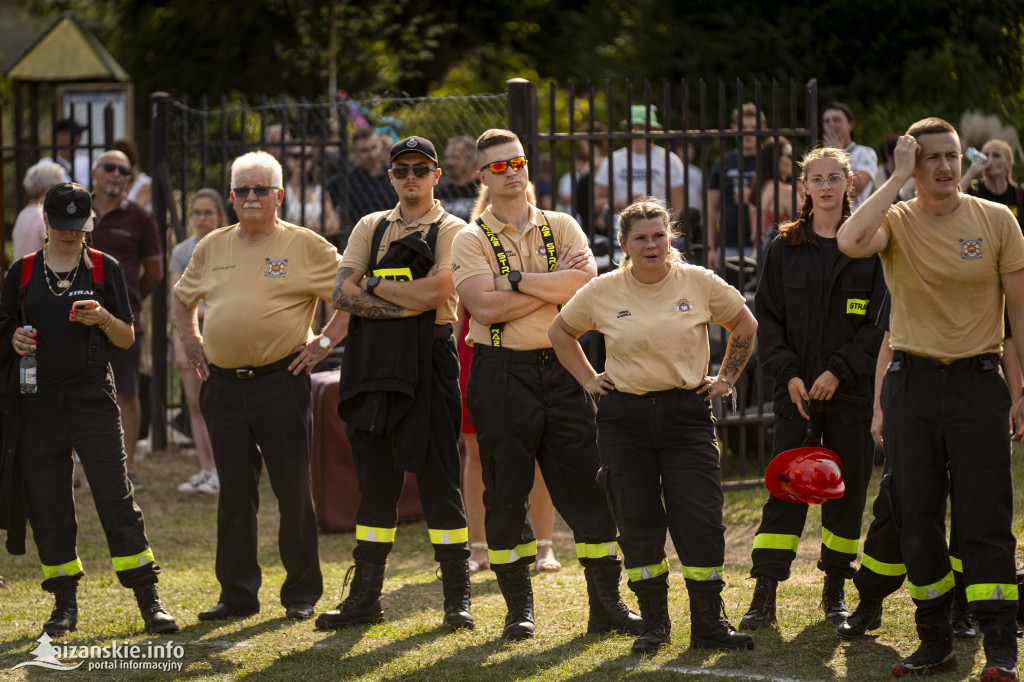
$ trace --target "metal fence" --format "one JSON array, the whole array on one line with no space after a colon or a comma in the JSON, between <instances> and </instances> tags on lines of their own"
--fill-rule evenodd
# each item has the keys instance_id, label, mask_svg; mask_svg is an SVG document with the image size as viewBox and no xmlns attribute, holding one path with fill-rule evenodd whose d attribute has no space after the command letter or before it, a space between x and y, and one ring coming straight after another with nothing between
<instances>
[{"instance_id":1,"label":"metal fence","mask_svg":"<svg viewBox=\"0 0 1024 682\"><path fill-rule=\"evenodd\" d=\"M357 163L350 148L353 130L368 125L397 139L413 133L433 140L441 153L446 140L463 134L475 137L489 127L508 127L520 135L530 160L530 173L543 208L558 208L575 214L588 234L602 271L615 266L615 209L638 195L669 194L678 187L682 192L672 209L682 234L675 242L691 262L708 263L712 238L719 273L752 299L765 239L728 244L723 227L732 220L739 234L763 235L777 222L780 194L787 186L795 206L796 190L762 169L779 167L780 146L765 147L761 143L785 136L796 155L817 143L817 83L796 84L695 81L549 85L541 92L529 81L512 80L506 93L458 97L374 99L313 102L289 98L210 102L203 98L195 102L156 92L151 99L150 169L154 179L153 209L165 240L165 254L186 237L186 216L190 197L200 187L213 187L227 197L231 161L242 153L263 148L301 170L300 195L305 195L306 183L321 185L333 176L339 178L344 192L347 171ZM724 478L745 480L762 472L770 455L771 387L759 371L755 355L739 384L739 412L718 411ZM168 393L168 334L151 334L154 386L153 447L166 445L166 406L180 401ZM341 248L355 219L343 206L328 206L330 194L321 190L318 206L301 202L297 222L310 225L315 214L323 218L318 228ZM1 149L4 173L22 175L25 164L51 152L55 140L36 136ZM727 174L714 165L743 147L744 138L758 140L752 158L754 170ZM152 329L167 329L168 290L162 282L151 298ZM754 105L756 124L751 128L731 127L732 114L747 101ZM717 327L712 335L712 361L721 361L727 336ZM628 126L634 106L640 106L642 125ZM634 152L619 158L614 148L633 146ZM8 208L25 200L6 193ZM333 207L339 219L331 226L325 218ZM749 185L772 190L748 193ZM730 202L742 208L730 216ZM601 360L599 343L592 351ZM88 111L88 119L103 113Z\"/></svg>"}]
</instances>

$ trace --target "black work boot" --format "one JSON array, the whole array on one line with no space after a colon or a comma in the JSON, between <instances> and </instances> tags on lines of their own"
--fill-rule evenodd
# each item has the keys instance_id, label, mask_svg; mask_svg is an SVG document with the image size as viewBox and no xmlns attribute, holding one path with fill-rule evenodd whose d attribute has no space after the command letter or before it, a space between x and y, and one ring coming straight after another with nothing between
<instances>
[{"instance_id":1,"label":"black work boot","mask_svg":"<svg viewBox=\"0 0 1024 682\"><path fill-rule=\"evenodd\" d=\"M347 572L343 585L343 592L351 577L352 584L347 597L333 610L320 614L315 622L315 628L322 630L330 630L362 625L381 623L384 619L380 599L383 583L385 565L357 561Z\"/></svg>"},{"instance_id":2,"label":"black work boot","mask_svg":"<svg viewBox=\"0 0 1024 682\"><path fill-rule=\"evenodd\" d=\"M534 609L532 587L528 564L511 569L496 570L495 573L500 590L505 600L508 611L505 620L505 624L502 634L502 639L510 642L533 638L535 629L534 620Z\"/></svg>"},{"instance_id":3,"label":"black work boot","mask_svg":"<svg viewBox=\"0 0 1024 682\"><path fill-rule=\"evenodd\" d=\"M982 629L984 634L983 643L986 656L985 668L979 678L980 682L1016 682L1019 678L1017 667L1017 640L1015 631L1005 627L986 627Z\"/></svg>"},{"instance_id":4,"label":"black work boot","mask_svg":"<svg viewBox=\"0 0 1024 682\"><path fill-rule=\"evenodd\" d=\"M951 615L954 639L969 639L976 638L978 633L974 625L972 615L967 601L964 581L962 573L954 572L955 582Z\"/></svg>"},{"instance_id":5,"label":"black work boot","mask_svg":"<svg viewBox=\"0 0 1024 682\"><path fill-rule=\"evenodd\" d=\"M724 604L721 598L721 591L725 584L722 580L699 581L686 579L690 602L691 620L691 647L703 649L754 649L754 639L748 634L737 632L728 621L724 612Z\"/></svg>"},{"instance_id":6,"label":"black work boot","mask_svg":"<svg viewBox=\"0 0 1024 682\"><path fill-rule=\"evenodd\" d=\"M179 628L173 616L167 613L160 600L155 582L145 585L132 587L145 625L146 631L153 634L164 634L178 632Z\"/></svg>"},{"instance_id":7,"label":"black work boot","mask_svg":"<svg viewBox=\"0 0 1024 682\"><path fill-rule=\"evenodd\" d=\"M652 654L658 651L662 646L670 641L671 626L668 605L668 594L667 579L662 586L651 587L633 588L639 602L643 625L643 632L634 642L631 650L633 654Z\"/></svg>"},{"instance_id":8,"label":"black work boot","mask_svg":"<svg viewBox=\"0 0 1024 682\"><path fill-rule=\"evenodd\" d=\"M862 595L859 603L854 612L843 622L839 624L836 634L844 638L857 638L865 635L867 631L871 631L880 627L883 607L883 601Z\"/></svg>"},{"instance_id":9,"label":"black work boot","mask_svg":"<svg viewBox=\"0 0 1024 682\"><path fill-rule=\"evenodd\" d=\"M453 629L474 629L475 623L471 612L469 568L467 560L450 560L440 562L440 574L444 597L444 623Z\"/></svg>"},{"instance_id":10,"label":"black work boot","mask_svg":"<svg viewBox=\"0 0 1024 682\"><path fill-rule=\"evenodd\" d=\"M753 597L748 611L742 618L739 624L740 629L744 631L755 631L762 627L776 622L776 594L778 583L775 579L764 577L757 577Z\"/></svg>"},{"instance_id":11,"label":"black work boot","mask_svg":"<svg viewBox=\"0 0 1024 682\"><path fill-rule=\"evenodd\" d=\"M891 677L920 677L942 672L954 671L959 664L953 650L952 637L943 637L943 638L923 640L917 650L907 658L893 665L890 671Z\"/></svg>"},{"instance_id":12,"label":"black work boot","mask_svg":"<svg viewBox=\"0 0 1024 682\"><path fill-rule=\"evenodd\" d=\"M60 636L76 630L77 624L77 609L76 586L57 590L53 593L55 598L55 606L48 621L43 624L43 632L50 636Z\"/></svg>"},{"instance_id":13,"label":"black work boot","mask_svg":"<svg viewBox=\"0 0 1024 682\"><path fill-rule=\"evenodd\" d=\"M644 623L641 617L629 610L621 599L619 588L622 567L616 563L610 564L585 566L584 570L589 596L589 618L587 632L591 634L613 632L626 635L640 635L644 630Z\"/></svg>"},{"instance_id":14,"label":"black work boot","mask_svg":"<svg viewBox=\"0 0 1024 682\"><path fill-rule=\"evenodd\" d=\"M821 606L828 621L838 625L851 616L845 603L845 578L837 575L826 573L822 593Z\"/></svg>"}]
</instances>

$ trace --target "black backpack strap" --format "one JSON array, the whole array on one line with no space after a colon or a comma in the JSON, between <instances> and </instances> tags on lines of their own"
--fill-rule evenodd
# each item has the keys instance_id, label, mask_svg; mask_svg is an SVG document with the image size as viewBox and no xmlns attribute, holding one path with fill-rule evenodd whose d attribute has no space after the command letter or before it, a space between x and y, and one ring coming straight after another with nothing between
<instances>
[{"instance_id":1,"label":"black backpack strap","mask_svg":"<svg viewBox=\"0 0 1024 682\"><path fill-rule=\"evenodd\" d=\"M476 222L484 232L494 251L497 261L500 275L510 273L511 269L508 263L508 257L498 238L494 233L483 221L482 216L477 218ZM491 346L496 347L501 347L502 333L507 322L501 322L490 325Z\"/></svg>"},{"instance_id":2,"label":"black backpack strap","mask_svg":"<svg viewBox=\"0 0 1024 682\"><path fill-rule=\"evenodd\" d=\"M378 252L389 223L386 215L378 223L376 227L371 241L370 260L368 264L368 273L372 274L376 268L378 260Z\"/></svg>"}]
</instances>

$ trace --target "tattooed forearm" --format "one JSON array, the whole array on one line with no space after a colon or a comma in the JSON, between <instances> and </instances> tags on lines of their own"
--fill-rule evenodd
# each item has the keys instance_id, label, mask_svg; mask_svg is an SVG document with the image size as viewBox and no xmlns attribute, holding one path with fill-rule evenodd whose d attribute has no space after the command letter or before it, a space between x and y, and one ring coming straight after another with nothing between
<instances>
[{"instance_id":1,"label":"tattooed forearm","mask_svg":"<svg viewBox=\"0 0 1024 682\"><path fill-rule=\"evenodd\" d=\"M746 335L732 334L728 343L720 374L725 376L734 382L740 374L748 361L753 349L755 333Z\"/></svg>"},{"instance_id":2,"label":"tattooed forearm","mask_svg":"<svg viewBox=\"0 0 1024 682\"><path fill-rule=\"evenodd\" d=\"M408 316L409 312L403 307L369 294L359 289L357 293L348 294L344 290L344 283L356 273L352 268L343 267L339 269L332 293L332 301L336 307L353 315L371 319L395 319Z\"/></svg>"}]
</instances>

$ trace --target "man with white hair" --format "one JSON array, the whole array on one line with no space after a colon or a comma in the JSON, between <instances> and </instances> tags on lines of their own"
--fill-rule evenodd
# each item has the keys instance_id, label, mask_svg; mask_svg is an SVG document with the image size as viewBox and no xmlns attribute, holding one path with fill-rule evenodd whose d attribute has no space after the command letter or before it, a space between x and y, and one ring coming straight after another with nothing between
<instances>
[{"instance_id":1,"label":"man with white hair","mask_svg":"<svg viewBox=\"0 0 1024 682\"><path fill-rule=\"evenodd\" d=\"M280 508L279 550L287 574L280 594L288 619L309 619L323 588L311 483L311 399L309 373L341 336L346 317L336 312L319 336L309 331L318 299L330 302L340 256L332 245L311 230L281 221L276 214L284 195L281 164L266 152L251 152L233 161L231 195L240 223L212 232L198 244L184 274L175 287L171 305L174 323L189 361L201 378L200 405L208 427L221 484L218 511L216 574L222 588L217 605L198 614L201 621L248 616L259 612L260 567L257 561L258 481L264 463ZM206 303L203 332L199 332L195 307L201 299Z\"/></svg>"}]
</instances>

